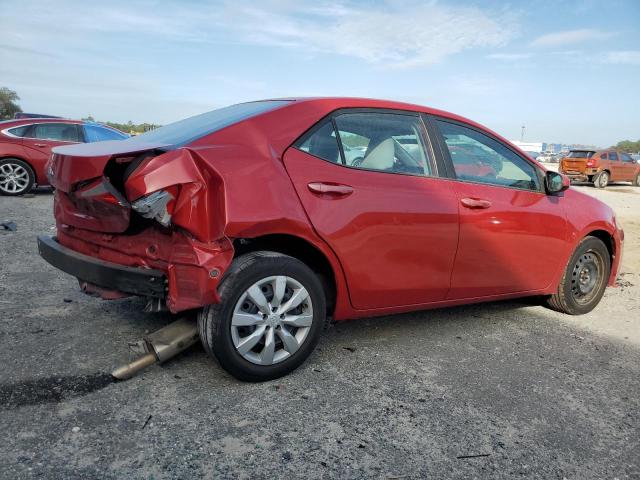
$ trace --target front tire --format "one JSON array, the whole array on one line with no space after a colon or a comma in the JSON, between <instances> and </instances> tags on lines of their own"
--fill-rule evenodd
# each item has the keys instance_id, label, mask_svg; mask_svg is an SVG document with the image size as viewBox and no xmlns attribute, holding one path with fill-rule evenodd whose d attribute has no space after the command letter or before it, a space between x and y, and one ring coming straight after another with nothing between
<instances>
[{"instance_id":1,"label":"front tire","mask_svg":"<svg viewBox=\"0 0 640 480\"><path fill-rule=\"evenodd\" d=\"M604 293L610 273L611 263L608 249L600 239L588 236L580 242L569 261L558 287L558 291L547 300L548 307L567 314L576 315L586 314L595 308L600 301Z\"/></svg>"},{"instance_id":2,"label":"front tire","mask_svg":"<svg viewBox=\"0 0 640 480\"><path fill-rule=\"evenodd\" d=\"M16 158L6 158L0 161L0 194L10 196L15 196L22 195L29 192L33 188L35 181L35 175L32 168L25 162Z\"/></svg>"},{"instance_id":3,"label":"front tire","mask_svg":"<svg viewBox=\"0 0 640 480\"><path fill-rule=\"evenodd\" d=\"M287 374L302 364L315 348L326 321L326 304L325 295L319 278L307 265L292 257L274 252L260 251L243 255L234 260L219 287L220 303L210 305L202 309L198 316L198 324L201 340L206 351L217 359L222 367L239 380L255 382L271 380Z\"/></svg>"}]
</instances>

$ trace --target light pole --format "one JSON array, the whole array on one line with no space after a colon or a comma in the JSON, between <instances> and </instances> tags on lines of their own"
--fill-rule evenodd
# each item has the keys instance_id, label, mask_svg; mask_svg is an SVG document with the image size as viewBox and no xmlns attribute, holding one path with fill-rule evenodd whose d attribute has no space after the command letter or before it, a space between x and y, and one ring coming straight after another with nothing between
<instances>
[{"instance_id":1,"label":"light pole","mask_svg":"<svg viewBox=\"0 0 640 480\"><path fill-rule=\"evenodd\" d=\"M522 125L521 128L521 142L523 142L525 132L526 128L525 125Z\"/></svg>"}]
</instances>

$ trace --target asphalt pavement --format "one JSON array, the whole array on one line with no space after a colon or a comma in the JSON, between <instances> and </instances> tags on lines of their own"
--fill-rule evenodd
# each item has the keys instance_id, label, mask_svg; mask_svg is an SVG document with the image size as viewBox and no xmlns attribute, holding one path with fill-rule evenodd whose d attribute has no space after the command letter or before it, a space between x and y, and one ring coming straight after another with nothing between
<instances>
[{"instance_id":1,"label":"asphalt pavement","mask_svg":"<svg viewBox=\"0 0 640 480\"><path fill-rule=\"evenodd\" d=\"M81 294L74 279L48 266L37 254L35 235L54 232L50 193L42 191L28 198L0 198L0 221L11 220L18 226L15 232L0 233L0 409L0 478L143 478L516 478L640 478L640 346L635 335L640 321L640 272L634 263L625 269L621 288L609 289L600 307L586 317L568 317L525 302L505 302L444 309L342 323L330 329L311 358L296 372L279 380L260 384L241 383L224 372L198 345L162 366L153 366L134 379L114 383L107 372L136 356L128 345L171 321L170 315L142 313L142 300L101 301ZM638 223L637 210L625 213L627 221Z\"/></svg>"}]
</instances>

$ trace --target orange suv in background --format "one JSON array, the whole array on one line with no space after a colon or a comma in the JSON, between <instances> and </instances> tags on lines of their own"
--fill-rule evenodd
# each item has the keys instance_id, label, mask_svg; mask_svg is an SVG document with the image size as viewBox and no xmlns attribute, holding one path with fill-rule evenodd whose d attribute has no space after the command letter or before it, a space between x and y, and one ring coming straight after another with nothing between
<instances>
[{"instance_id":1,"label":"orange suv in background","mask_svg":"<svg viewBox=\"0 0 640 480\"><path fill-rule=\"evenodd\" d=\"M596 188L605 188L610 182L626 181L631 182L636 186L640 186L640 164L636 163L629 154L615 150L603 150L599 151L589 150L571 150L560 162L559 172L569 176L572 181L585 181L592 182Z\"/></svg>"}]
</instances>

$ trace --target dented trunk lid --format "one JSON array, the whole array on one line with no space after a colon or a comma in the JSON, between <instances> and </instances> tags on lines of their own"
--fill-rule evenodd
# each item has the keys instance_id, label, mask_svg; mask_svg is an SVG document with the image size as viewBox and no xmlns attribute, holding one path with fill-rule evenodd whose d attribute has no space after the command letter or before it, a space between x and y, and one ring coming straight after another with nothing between
<instances>
[{"instance_id":1,"label":"dented trunk lid","mask_svg":"<svg viewBox=\"0 0 640 480\"><path fill-rule=\"evenodd\" d=\"M106 141L53 148L52 156L47 167L47 175L52 186L56 188L54 203L54 213L59 223L89 230L107 233L122 233L129 227L131 210L123 189L124 173L128 165L156 152L168 149L169 145L157 143L148 143L124 141Z\"/></svg>"}]
</instances>

